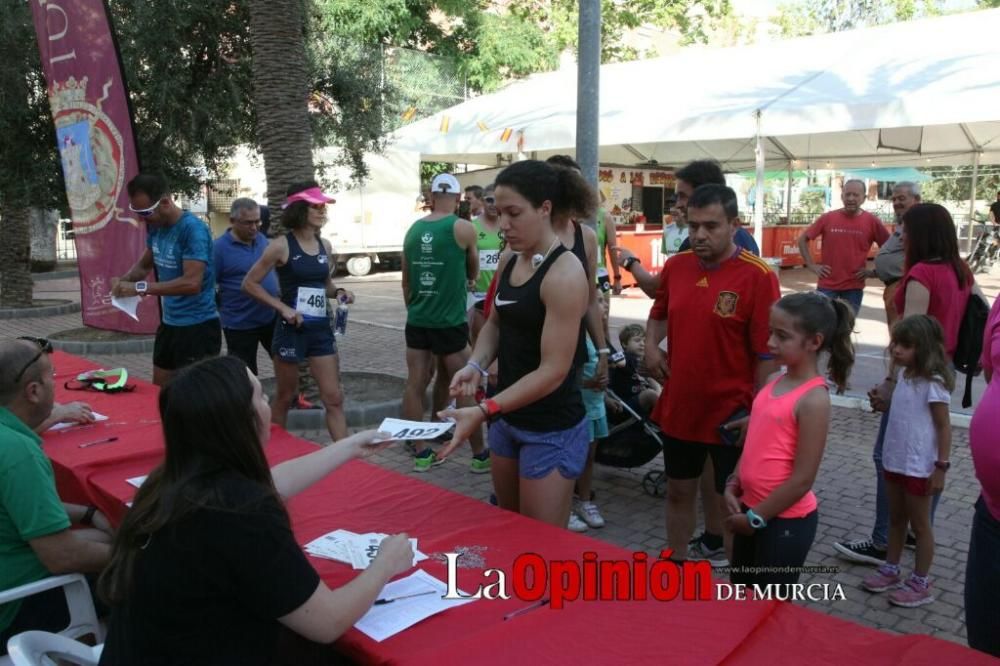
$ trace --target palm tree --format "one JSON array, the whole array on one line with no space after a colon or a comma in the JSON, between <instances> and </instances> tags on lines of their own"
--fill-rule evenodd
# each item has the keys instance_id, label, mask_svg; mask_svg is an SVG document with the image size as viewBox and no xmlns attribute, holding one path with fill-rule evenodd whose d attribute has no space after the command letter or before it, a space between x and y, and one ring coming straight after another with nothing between
<instances>
[{"instance_id":1,"label":"palm tree","mask_svg":"<svg viewBox=\"0 0 1000 666\"><path fill-rule=\"evenodd\" d=\"M30 247L31 231L29 211L26 207L13 207L4 209L0 223L0 231L3 241L0 245L0 307L31 307L33 300L33 282L30 270Z\"/></svg>"},{"instance_id":2,"label":"palm tree","mask_svg":"<svg viewBox=\"0 0 1000 666\"><path fill-rule=\"evenodd\" d=\"M309 0L250 0L251 34L253 53L253 74L257 121L257 137L263 157L268 191L268 205L272 215L272 235L283 232L280 222L280 206L284 200L284 191L289 183L313 178L312 137L308 106L310 89L307 67L305 18Z\"/></svg>"}]
</instances>

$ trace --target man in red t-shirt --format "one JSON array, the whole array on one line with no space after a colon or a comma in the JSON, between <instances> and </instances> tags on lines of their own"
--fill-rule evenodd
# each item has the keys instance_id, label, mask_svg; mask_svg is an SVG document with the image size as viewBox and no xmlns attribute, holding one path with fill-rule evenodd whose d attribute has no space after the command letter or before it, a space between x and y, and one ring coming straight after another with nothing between
<instances>
[{"instance_id":1,"label":"man in red t-shirt","mask_svg":"<svg viewBox=\"0 0 1000 666\"><path fill-rule=\"evenodd\" d=\"M733 238L738 228L737 198L732 189L713 183L696 188L688 203L688 222L692 251L681 252L668 259L660 274L660 283L646 327L646 366L664 386L652 416L664 434L664 455L667 484L667 540L675 559L685 559L696 522L695 502L699 479L707 457L711 456L715 475L716 501L722 506L726 478L733 472L741 452L742 436L748 417L733 423L732 432L739 437L739 445L725 443L718 429L740 411L750 409L754 392L777 367L767 350L770 308L780 295L777 277L765 262L735 245ZM666 336L669 342L666 355L657 345ZM730 549L731 535L726 534L726 550Z\"/></svg>"},{"instance_id":2,"label":"man in red t-shirt","mask_svg":"<svg viewBox=\"0 0 1000 666\"><path fill-rule=\"evenodd\" d=\"M861 306L866 278L877 276L875 270L867 268L867 259L873 242L881 247L889 237L889 232L877 217L860 208L866 197L864 181L852 179L844 182L842 193L843 208L823 214L801 234L798 240L799 250L808 268L818 275L817 290L832 298L839 298L849 303L857 316ZM822 256L819 264L815 262L809 248L809 241L822 236Z\"/></svg>"}]
</instances>

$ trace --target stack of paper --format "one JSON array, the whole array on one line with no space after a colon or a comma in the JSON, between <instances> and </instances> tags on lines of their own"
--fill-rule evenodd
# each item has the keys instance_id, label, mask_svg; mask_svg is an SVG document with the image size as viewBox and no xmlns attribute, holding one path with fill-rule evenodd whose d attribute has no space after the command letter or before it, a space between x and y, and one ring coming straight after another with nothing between
<instances>
[{"instance_id":1,"label":"stack of paper","mask_svg":"<svg viewBox=\"0 0 1000 666\"><path fill-rule=\"evenodd\" d=\"M355 569L362 570L367 568L378 554L379 545L388 535L380 533L371 533L359 534L345 530L335 530L316 539L306 545L304 549L307 553L316 557L338 561L349 564ZM408 539L414 552L413 565L428 558L417 549L417 538Z\"/></svg>"},{"instance_id":2,"label":"stack of paper","mask_svg":"<svg viewBox=\"0 0 1000 666\"><path fill-rule=\"evenodd\" d=\"M52 431L57 431L62 430L80 425L89 425L87 424L80 424L72 422L61 422L53 425L47 430ZM99 422L108 420L108 416L95 412L91 412L95 422Z\"/></svg>"}]
</instances>

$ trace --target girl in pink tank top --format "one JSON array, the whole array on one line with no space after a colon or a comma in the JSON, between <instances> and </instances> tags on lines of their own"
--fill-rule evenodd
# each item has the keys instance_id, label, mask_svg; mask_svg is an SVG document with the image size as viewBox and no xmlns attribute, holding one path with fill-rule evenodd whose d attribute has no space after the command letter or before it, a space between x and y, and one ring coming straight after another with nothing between
<instances>
[{"instance_id":1,"label":"girl in pink tank top","mask_svg":"<svg viewBox=\"0 0 1000 666\"><path fill-rule=\"evenodd\" d=\"M855 357L851 337L854 321L852 309L843 301L833 300L817 292L786 295L771 308L768 350L787 369L760 390L753 402L746 440L737 469L727 482L725 494L727 528L734 533L731 582L747 584L795 584L815 536L818 521L816 497L811 490L822 457L829 425L830 405L826 382L817 365L820 352L830 350L830 378L839 386L845 385Z\"/></svg>"}]
</instances>

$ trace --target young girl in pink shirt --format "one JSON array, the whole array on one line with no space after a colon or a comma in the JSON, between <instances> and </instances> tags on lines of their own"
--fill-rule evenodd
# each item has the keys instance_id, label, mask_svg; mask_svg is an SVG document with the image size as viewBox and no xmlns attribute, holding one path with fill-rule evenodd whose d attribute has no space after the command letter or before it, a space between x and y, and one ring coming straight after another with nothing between
<instances>
[{"instance_id":1,"label":"young girl in pink shirt","mask_svg":"<svg viewBox=\"0 0 1000 666\"><path fill-rule=\"evenodd\" d=\"M830 418L830 402L825 378L818 369L818 355L826 349L830 352L829 374L838 386L845 385L855 357L851 336L855 317L847 303L829 298L817 292L786 295L771 308L768 350L786 369L759 391L753 403L746 440L737 470L726 483L727 528L734 533L731 582L749 584L794 584L814 539L818 521L816 496L811 491L824 450ZM761 571L760 567L773 567L774 571Z\"/></svg>"}]
</instances>

